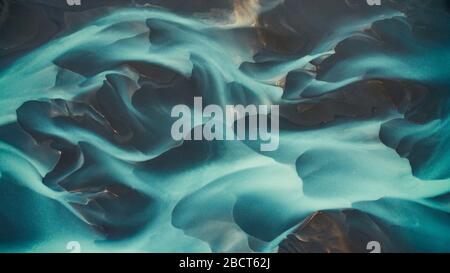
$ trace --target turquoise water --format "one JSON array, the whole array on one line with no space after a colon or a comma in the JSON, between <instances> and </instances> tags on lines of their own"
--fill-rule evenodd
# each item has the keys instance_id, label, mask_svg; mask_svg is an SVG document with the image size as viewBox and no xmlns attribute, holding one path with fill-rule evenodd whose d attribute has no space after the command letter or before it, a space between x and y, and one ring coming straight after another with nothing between
<instances>
[{"instance_id":1,"label":"turquoise water","mask_svg":"<svg viewBox=\"0 0 450 273\"><path fill-rule=\"evenodd\" d=\"M74 29L69 30L18 58L0 71L0 252L67 252L66 244L71 241L79 241L83 252L236 252L274 252L281 240L307 216L318 210L356 208L374 215L390 227L389 232L409 251L450 252L450 167L448 160L450 61L449 13L441 9L422 9L413 16L394 8L379 9L367 16L330 23L330 31L301 53L265 52L255 44L251 25L232 23L210 17L178 15L166 10L152 7L130 8L125 7L113 10ZM273 152L260 152L258 143L246 142L207 141L175 142L170 136L170 110L175 104L192 102L192 96L202 96L205 103L222 105L235 104L278 104L287 109L293 105L320 105L309 127L302 124L307 116L285 113L281 120L279 149ZM392 93L406 92L406 110L392 102L386 107L372 101L379 97L359 95L370 88L364 85L352 96L343 92L351 86L373 81L395 82ZM413 30L410 19L418 18L436 32Z\"/></svg>"}]
</instances>

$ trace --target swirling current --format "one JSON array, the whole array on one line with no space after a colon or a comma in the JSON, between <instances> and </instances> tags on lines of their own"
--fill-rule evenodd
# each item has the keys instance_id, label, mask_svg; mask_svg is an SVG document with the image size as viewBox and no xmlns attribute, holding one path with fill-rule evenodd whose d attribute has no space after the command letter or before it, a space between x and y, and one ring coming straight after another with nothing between
<instances>
[{"instance_id":1,"label":"swirling current","mask_svg":"<svg viewBox=\"0 0 450 273\"><path fill-rule=\"evenodd\" d=\"M363 0L225 0L157 1L147 0L81 1L81 6L68 6L65 1L49 0L1 0L0 30L0 252L66 252L66 243L77 240L85 252L277 252L281 241L316 211L355 210L368 215L378 223L377 232L383 233L399 252L450 252L450 1L382 1L382 6L370 6ZM172 125L171 108L179 104L191 105L194 96L201 96L205 104L230 105L280 105L279 147L276 151L262 152L254 141L174 141L169 134Z\"/></svg>"}]
</instances>

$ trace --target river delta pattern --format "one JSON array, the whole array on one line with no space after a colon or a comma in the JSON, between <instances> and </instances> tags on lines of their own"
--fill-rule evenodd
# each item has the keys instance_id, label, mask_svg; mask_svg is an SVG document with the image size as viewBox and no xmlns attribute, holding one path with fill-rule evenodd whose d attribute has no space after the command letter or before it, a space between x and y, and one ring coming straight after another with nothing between
<instances>
[{"instance_id":1,"label":"river delta pattern","mask_svg":"<svg viewBox=\"0 0 450 273\"><path fill-rule=\"evenodd\" d=\"M66 252L68 242L76 242L86 252L329 252L353 250L352 245L378 240L386 251L413 252L450 252L450 246L450 6L449 1L381 1L381 6L371 6L362 0L85 0L72 6L61 0L0 0L0 252ZM193 97L202 97L205 104L230 105L280 105L279 148L274 151L261 153L258 141L174 141L169 134L173 121L169 111L177 104L192 105ZM297 232L303 235L286 245L286 239Z\"/></svg>"}]
</instances>

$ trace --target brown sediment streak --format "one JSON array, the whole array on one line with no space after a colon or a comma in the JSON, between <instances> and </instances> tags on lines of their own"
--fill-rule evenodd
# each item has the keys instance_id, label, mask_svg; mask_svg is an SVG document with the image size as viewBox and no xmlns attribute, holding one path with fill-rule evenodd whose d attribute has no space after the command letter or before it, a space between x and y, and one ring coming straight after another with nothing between
<instances>
[{"instance_id":1,"label":"brown sediment streak","mask_svg":"<svg viewBox=\"0 0 450 273\"><path fill-rule=\"evenodd\" d=\"M233 16L233 25L240 26L255 26L257 21L257 17L261 7L260 0L234 0L232 16Z\"/></svg>"},{"instance_id":2,"label":"brown sediment streak","mask_svg":"<svg viewBox=\"0 0 450 273\"><path fill-rule=\"evenodd\" d=\"M285 1L283 0L234 0L233 2L232 21L233 26L243 26L258 27L258 16L263 12L271 9Z\"/></svg>"}]
</instances>

